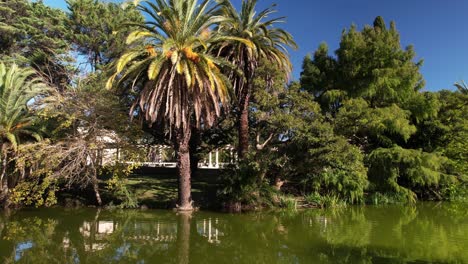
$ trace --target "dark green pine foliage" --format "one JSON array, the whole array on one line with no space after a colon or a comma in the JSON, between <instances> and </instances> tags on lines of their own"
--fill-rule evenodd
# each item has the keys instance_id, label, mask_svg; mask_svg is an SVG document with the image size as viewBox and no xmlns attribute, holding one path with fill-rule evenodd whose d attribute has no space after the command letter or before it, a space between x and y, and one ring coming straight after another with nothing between
<instances>
[{"instance_id":1,"label":"dark green pine foliage","mask_svg":"<svg viewBox=\"0 0 468 264\"><path fill-rule=\"evenodd\" d=\"M386 25L384 21L383 17L379 16L377 16L374 21L373 26L375 30L382 30L380 31L384 30L385 32L386 28Z\"/></svg>"},{"instance_id":2,"label":"dark green pine foliage","mask_svg":"<svg viewBox=\"0 0 468 264\"><path fill-rule=\"evenodd\" d=\"M333 94L342 96L333 98L341 101L337 104L339 108L336 115L336 131L345 136L367 153L379 147L391 147L395 145L405 146L410 138L416 131L415 122L434 115L438 108L420 92L424 82L419 71L422 62L414 62L415 52L411 46L402 50L399 34L393 22L388 30L382 17L377 17L374 22L374 27L366 26L359 32L353 24L350 29L343 32L339 48L336 52L337 75L330 82L334 84L335 89L342 92L334 92Z\"/></svg>"},{"instance_id":3,"label":"dark green pine foliage","mask_svg":"<svg viewBox=\"0 0 468 264\"><path fill-rule=\"evenodd\" d=\"M396 29L395 24L392 22L388 30L382 18L378 17L374 23L375 27L365 26L361 32L353 25L349 30L345 30L342 35L339 49L336 52L339 68L338 88L345 90L352 97L358 97L363 98L368 101L371 107L384 107L394 104L401 105L413 96L424 86L424 82L419 70L423 61L414 62L415 56L414 48L411 45L402 50L399 33Z\"/></svg>"},{"instance_id":4,"label":"dark green pine foliage","mask_svg":"<svg viewBox=\"0 0 468 264\"><path fill-rule=\"evenodd\" d=\"M14 1L10 1L2 0L0 3L0 48L1 46L0 53L3 54L8 53L13 45L14 45L14 41L19 33L19 29L15 27L13 22L16 21L15 17L21 15L15 10L26 10L26 1L18 0Z\"/></svg>"},{"instance_id":5,"label":"dark green pine foliage","mask_svg":"<svg viewBox=\"0 0 468 264\"><path fill-rule=\"evenodd\" d=\"M418 198L442 200L450 197L445 196L446 190L460 183L460 179L454 175L451 166L449 159L437 153L429 153L414 149L405 149L398 146L390 148L381 148L374 151L368 156L369 172L369 177L370 181L376 184L375 190L386 192L394 192L404 196L408 202L414 202Z\"/></svg>"},{"instance_id":6,"label":"dark green pine foliage","mask_svg":"<svg viewBox=\"0 0 468 264\"><path fill-rule=\"evenodd\" d=\"M345 137L364 152L370 183L370 190L395 193L410 201L420 198L442 199L450 198L446 191L462 183L465 174L460 157L464 157L463 146L463 118L459 118L457 128L448 121L442 121L461 116L448 110L455 108L438 98L443 95L421 91L424 82L419 71L422 61L415 62L415 53L412 46L402 49L400 42L400 36L393 22L387 27L382 17L377 17L372 26L365 26L360 32L354 24L350 29L343 31L340 44L335 57L329 56L325 45L321 44L312 58L306 56L301 75L301 86L313 94L325 113L332 114L335 133Z\"/></svg>"},{"instance_id":7,"label":"dark green pine foliage","mask_svg":"<svg viewBox=\"0 0 468 264\"><path fill-rule=\"evenodd\" d=\"M438 150L455 162L453 163L456 170L460 175L466 184L468 181L468 90L466 85L463 87L458 87L459 90L455 92L443 91L439 92L441 100L440 99L442 105L439 114L439 119L443 126L447 127L448 133L443 134L442 141L446 144L439 146Z\"/></svg>"},{"instance_id":8,"label":"dark green pine foliage","mask_svg":"<svg viewBox=\"0 0 468 264\"><path fill-rule=\"evenodd\" d=\"M105 65L120 57L126 47L125 40L128 34L135 29L131 24L143 22L143 17L133 4L122 4L92 0L67 0L69 12L69 26L72 31L71 41L78 53L86 57L87 61L91 67L91 70L95 71L101 68Z\"/></svg>"},{"instance_id":9,"label":"dark green pine foliage","mask_svg":"<svg viewBox=\"0 0 468 264\"><path fill-rule=\"evenodd\" d=\"M69 33L66 24L66 15L62 10L49 7L43 4L42 1L34 2L23 0L10 0L6 1L0 1L0 59L7 62L12 61L23 66L30 66L34 68L46 78L48 82L62 88L69 83L70 79L73 74L70 64L73 61L69 55L70 46L66 39Z\"/></svg>"},{"instance_id":10,"label":"dark green pine foliage","mask_svg":"<svg viewBox=\"0 0 468 264\"><path fill-rule=\"evenodd\" d=\"M320 104L323 110L327 112L336 112L336 111L340 105L340 101L345 97L346 93L345 91L337 89L337 83L338 77L337 72L338 68L337 61L332 57L328 55L328 47L326 43L322 43L314 54L313 59L309 55L304 58L300 80L301 87L314 95L316 99Z\"/></svg>"},{"instance_id":11,"label":"dark green pine foliage","mask_svg":"<svg viewBox=\"0 0 468 264\"><path fill-rule=\"evenodd\" d=\"M417 124L418 132L409 140L409 145L414 147L421 148L425 151L430 152L436 152L441 153L453 161L453 168L456 174L466 181L468 178L468 94L461 89L456 91L443 90L436 93L430 93L431 99L436 101L438 106L437 111L434 115L429 118L424 119Z\"/></svg>"}]
</instances>

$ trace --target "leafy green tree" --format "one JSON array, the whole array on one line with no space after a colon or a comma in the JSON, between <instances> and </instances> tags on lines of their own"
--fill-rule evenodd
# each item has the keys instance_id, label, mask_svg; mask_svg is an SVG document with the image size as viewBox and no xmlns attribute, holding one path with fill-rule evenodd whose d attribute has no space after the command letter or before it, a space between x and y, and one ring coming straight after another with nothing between
<instances>
[{"instance_id":1,"label":"leafy green tree","mask_svg":"<svg viewBox=\"0 0 468 264\"><path fill-rule=\"evenodd\" d=\"M390 191L405 196L407 201L412 202L416 201L417 197L423 198L434 197L440 200L444 198L442 191L445 188L456 183L458 179L450 174L449 163L448 159L436 153L428 153L420 150L406 149L397 146L392 148L381 148L374 151L368 156L369 166L369 178L372 182L377 184L376 189L380 191L386 192Z\"/></svg>"},{"instance_id":2,"label":"leafy green tree","mask_svg":"<svg viewBox=\"0 0 468 264\"><path fill-rule=\"evenodd\" d=\"M1 160L0 189L1 195L0 200L7 198L9 190L9 183L10 177L9 173L13 169L9 166L12 159L16 154L18 147L22 140L33 139L40 140L41 136L35 127L35 122L36 116L31 108L32 100L39 100L39 97L47 93L48 89L41 79L34 76L35 72L30 69L22 69L15 65L7 66L2 62L0 65L0 150Z\"/></svg>"},{"instance_id":3,"label":"leafy green tree","mask_svg":"<svg viewBox=\"0 0 468 264\"><path fill-rule=\"evenodd\" d=\"M419 108L419 105L425 105L424 108L429 110L432 106L435 113L428 115L416 122L417 133L412 136L407 145L413 148L420 148L426 152L437 153L450 159L451 169L451 174L456 175L457 180L463 184L459 185L451 185L455 189L467 182L468 168L467 158L468 126L467 122L468 118L467 114L468 98L466 93L463 84L456 83L458 90L454 91L443 90L435 93L424 93L425 100L418 103L413 103L415 108ZM425 111L426 113L431 111Z\"/></svg>"},{"instance_id":4,"label":"leafy green tree","mask_svg":"<svg viewBox=\"0 0 468 264\"><path fill-rule=\"evenodd\" d=\"M305 195L312 193L325 196L332 196L351 202L358 202L363 201L364 191L367 185L366 169L363 162L364 157L360 150L348 143L344 137L335 135L331 124L327 122L321 112L320 106L314 100L314 96L302 89L298 83L287 85L284 75L280 68L266 60L261 60L257 69L255 77L252 81L253 85L251 107L251 130L255 136L256 143L244 160L239 162L239 167L225 177L225 185L220 193L222 198L248 206L259 204L268 204L278 199L272 192L272 187L279 191L284 184L291 186L301 186L292 189Z\"/></svg>"},{"instance_id":5,"label":"leafy green tree","mask_svg":"<svg viewBox=\"0 0 468 264\"><path fill-rule=\"evenodd\" d=\"M402 50L400 42L400 37L394 22L390 23L390 28L387 28L382 18L377 16L373 27L366 25L362 31L358 31L354 25L348 30L343 32L339 47L336 53L340 71L339 86L352 97L361 97L368 101L371 107L383 107L388 106L394 103L400 105L407 100L411 98L423 87L424 83L422 76L419 71L423 61L414 62L415 54L414 49L411 45Z\"/></svg>"},{"instance_id":6,"label":"leafy green tree","mask_svg":"<svg viewBox=\"0 0 468 264\"><path fill-rule=\"evenodd\" d=\"M95 0L67 0L69 12L68 25L71 31L70 40L79 54L85 56L93 71L100 69L112 61L119 58L125 50L125 42L123 41L129 33L136 28L131 24L143 22L143 18L134 5L126 3L123 4L119 3L106 2Z\"/></svg>"},{"instance_id":7,"label":"leafy green tree","mask_svg":"<svg viewBox=\"0 0 468 264\"><path fill-rule=\"evenodd\" d=\"M70 48L67 38L69 31L66 25L66 16L64 11L46 6L40 1L33 2L25 0L0 1L0 44L2 48L0 51L0 60L14 62L22 66L28 66L33 68L44 77L47 82L59 88L64 88L70 81L74 73L73 67L69 64L73 61L69 54Z\"/></svg>"},{"instance_id":8,"label":"leafy green tree","mask_svg":"<svg viewBox=\"0 0 468 264\"><path fill-rule=\"evenodd\" d=\"M360 149L352 145L342 136L335 135L333 128L329 123L325 122L323 117L317 117L297 131L289 144L284 146L288 157L285 174L289 176L291 180L296 182L303 187L304 195L312 193L327 197L336 197L341 200L347 201L351 203L356 203L363 202L364 198L364 191L368 185L367 174L367 169L364 165L364 156Z\"/></svg>"},{"instance_id":9,"label":"leafy green tree","mask_svg":"<svg viewBox=\"0 0 468 264\"><path fill-rule=\"evenodd\" d=\"M416 131L416 127L410 122L410 112L402 109L396 105L392 105L387 107L373 108L363 99L351 99L343 102L342 107L337 114L334 120L335 124L335 128L338 133L347 137L351 142L367 152L371 151L379 146L386 147L390 147L396 143L403 143L409 139Z\"/></svg>"},{"instance_id":10,"label":"leafy green tree","mask_svg":"<svg viewBox=\"0 0 468 264\"><path fill-rule=\"evenodd\" d=\"M396 192L412 201L417 197L441 199L443 195L443 188L456 185L460 178L460 173L456 171L440 150L448 145L446 140L451 126L442 120L445 104L438 93L421 92L424 82L419 71L422 61L415 62L415 53L412 45L403 50L400 44L400 37L393 22L387 27L382 17L376 17L373 26L365 26L360 32L354 24L350 29L343 31L339 48L335 51L336 57L328 56L328 48L322 43L312 58L308 57L304 59L301 77L301 86L313 94L325 113L330 115L336 134L345 136L349 142L358 147L365 153L365 162L368 167L371 190ZM418 169L420 174L407 171L413 167Z\"/></svg>"},{"instance_id":11,"label":"leafy green tree","mask_svg":"<svg viewBox=\"0 0 468 264\"><path fill-rule=\"evenodd\" d=\"M176 151L179 177L179 210L192 210L191 188L190 155L189 143L191 136L191 126L200 127L209 127L213 125L216 119L220 114L223 106L227 106L229 83L218 67L225 62L208 54L207 47L227 39L217 32L213 32L209 29L224 19L214 13L220 7L207 0L200 2L194 0L188 1L159 1L155 3L147 1L137 7L146 14L154 19L138 25L139 29L131 33L127 39L128 49L117 62L115 75L108 81L111 85L114 77L118 77L121 83L130 80L138 83L140 89L132 110L142 114L149 125L164 126L168 130ZM134 44L138 40L143 41L145 46Z\"/></svg>"},{"instance_id":12,"label":"leafy green tree","mask_svg":"<svg viewBox=\"0 0 468 264\"><path fill-rule=\"evenodd\" d=\"M359 32L354 24L350 29L343 31L339 47L336 51L336 57L328 56L328 49L326 44L321 44L315 53L313 59L309 57L305 58L303 64L303 71L301 75L301 85L315 95L326 111L333 111L337 109L345 98L362 98L367 101L370 107L387 107L393 104L403 107L409 100L418 95L418 91L425 85L419 70L423 61L414 62L415 56L414 48L410 46L403 49L400 43L400 36L393 21L388 29L382 17L377 17L374 22L374 26L366 26Z\"/></svg>"},{"instance_id":13,"label":"leafy green tree","mask_svg":"<svg viewBox=\"0 0 468 264\"><path fill-rule=\"evenodd\" d=\"M328 55L328 47L326 43L322 43L314 54L313 59L309 55L304 58L302 66L302 71L300 77L300 81L301 87L311 93L320 104L324 112L329 112L334 113L338 110L341 101L346 95L346 91L340 90L338 86L338 67L336 59Z\"/></svg>"},{"instance_id":14,"label":"leafy green tree","mask_svg":"<svg viewBox=\"0 0 468 264\"><path fill-rule=\"evenodd\" d=\"M17 0L13 1L4 1L0 2L0 33L1 31L0 39L0 43L2 48L1 53L10 53L9 51L13 48L15 39L17 34L19 34L19 30L15 24L17 17L22 15L18 12L24 12L27 8L27 1L21 0Z\"/></svg>"},{"instance_id":15,"label":"leafy green tree","mask_svg":"<svg viewBox=\"0 0 468 264\"><path fill-rule=\"evenodd\" d=\"M239 135L238 152L240 159L247 153L249 145L249 123L250 99L253 87L251 81L255 75L255 72L261 59L265 59L278 65L282 69L284 74L289 74L292 66L287 55L287 47L297 47L291 35L283 29L275 27L277 24L282 22L284 18L280 17L279 18L267 19L268 16L276 12L273 6L257 13L256 8L257 0L243 0L240 12L237 11L230 1L224 1L224 5L222 9L222 14L225 18L217 30L227 36L241 38L249 41L238 41L235 39L228 43L223 43L219 46L215 47L214 53L218 54L226 59L237 67L242 73L242 75L237 74L233 71L229 71L229 76L234 87L236 96L236 100L235 104L238 117L238 129Z\"/></svg>"},{"instance_id":16,"label":"leafy green tree","mask_svg":"<svg viewBox=\"0 0 468 264\"><path fill-rule=\"evenodd\" d=\"M394 23L387 29L385 23L381 17L377 17L374 22L374 26L365 26L362 31L358 31L354 25L350 29L343 32L338 50L335 57L329 56L326 44L321 44L319 48L315 53L313 59L306 57L303 63L303 70L301 74L301 86L313 94L321 105L325 113L329 113L336 117L334 121L340 134L344 135L357 145L369 151L381 146L388 147L394 144L404 145L416 131L413 123L421 121L435 115L438 110L437 99L430 94L418 92L424 84L419 69L422 62L413 62L415 56L414 49L410 46L403 50L400 44L399 35Z\"/></svg>"},{"instance_id":17,"label":"leafy green tree","mask_svg":"<svg viewBox=\"0 0 468 264\"><path fill-rule=\"evenodd\" d=\"M103 182L109 191L116 194L120 192L124 196L115 198L123 200L122 207L132 207L136 206L131 195L125 188L126 177L136 165L119 162L119 157L125 157L125 161L138 161L137 140L143 136L140 126L129 120L126 107L118 96L105 89L99 88L104 86L105 80L101 74L96 75L92 74L80 82L79 86L67 89L56 95L51 103L42 106L41 121L47 124L47 139L37 143L24 144L18 151L15 164L18 171L25 171L12 193L11 202L16 205L37 206L50 206L56 203L58 190L81 190L92 189L96 199L89 199L92 203L101 206L106 202L101 198L99 182Z\"/></svg>"},{"instance_id":18,"label":"leafy green tree","mask_svg":"<svg viewBox=\"0 0 468 264\"><path fill-rule=\"evenodd\" d=\"M467 90L462 88L455 92L444 90L439 92L441 106L437 118L433 121L442 133L437 134L437 143L435 146L435 150L443 153L455 162L455 165L460 174L464 176L465 180L468 180L468 164L467 160L468 154L468 95L466 91Z\"/></svg>"}]
</instances>

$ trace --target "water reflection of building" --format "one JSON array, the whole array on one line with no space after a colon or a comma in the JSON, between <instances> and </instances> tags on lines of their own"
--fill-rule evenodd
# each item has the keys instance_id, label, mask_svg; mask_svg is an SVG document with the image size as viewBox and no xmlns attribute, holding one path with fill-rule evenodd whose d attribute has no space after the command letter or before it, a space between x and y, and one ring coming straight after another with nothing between
<instances>
[{"instance_id":1,"label":"water reflection of building","mask_svg":"<svg viewBox=\"0 0 468 264\"><path fill-rule=\"evenodd\" d=\"M217 217L213 222L211 218L207 219L203 219L203 221L201 221L197 222L197 232L204 237L206 237L209 243L215 243L219 244L221 242L219 238L220 236L224 236L224 233L220 232L217 226L218 226L218 221Z\"/></svg>"},{"instance_id":2,"label":"water reflection of building","mask_svg":"<svg viewBox=\"0 0 468 264\"><path fill-rule=\"evenodd\" d=\"M85 243L85 251L96 251L101 250L105 248L107 244L105 240L107 236L112 234L118 228L118 224L112 221L95 221L91 222L84 222L80 228L80 232L83 236L90 243Z\"/></svg>"},{"instance_id":3,"label":"water reflection of building","mask_svg":"<svg viewBox=\"0 0 468 264\"><path fill-rule=\"evenodd\" d=\"M84 247L86 252L93 252L103 250L112 240L112 236L119 238L124 238L124 242L128 243L135 242L141 244L150 244L158 248L166 248L171 244L176 242L178 238L178 227L177 222L160 221L150 222L140 222L120 223L116 221L98 220L94 221L87 221L82 224L79 230L84 239ZM221 242L220 238L225 234L219 230L219 220L208 218L196 222L196 227L197 234L205 238L209 243L218 244ZM67 236L62 240L63 248L65 249L70 247L70 242ZM117 232L122 232L122 235L118 235Z\"/></svg>"},{"instance_id":4,"label":"water reflection of building","mask_svg":"<svg viewBox=\"0 0 468 264\"><path fill-rule=\"evenodd\" d=\"M141 243L171 243L176 241L177 237L177 227L176 223L160 222L153 223L151 222L143 222L131 223L121 227L118 222L112 221L92 221L90 222L84 222L80 229L79 229L85 240L85 251L98 251L104 249L109 242L109 238L114 234L121 231L125 233L125 239L127 242L134 241ZM65 247L69 242L64 239L63 243Z\"/></svg>"}]
</instances>

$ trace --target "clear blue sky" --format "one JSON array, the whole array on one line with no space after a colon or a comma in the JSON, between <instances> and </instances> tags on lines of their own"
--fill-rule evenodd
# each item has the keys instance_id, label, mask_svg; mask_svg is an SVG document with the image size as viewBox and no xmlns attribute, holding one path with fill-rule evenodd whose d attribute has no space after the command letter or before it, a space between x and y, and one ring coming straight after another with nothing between
<instances>
[{"instance_id":1,"label":"clear blue sky","mask_svg":"<svg viewBox=\"0 0 468 264\"><path fill-rule=\"evenodd\" d=\"M414 45L417 56L417 60L424 59L424 65L421 70L426 82L426 90L453 89L453 83L462 79L468 81L468 0L293 0L259 0L259 9L269 6L273 3L277 3L278 16L287 16L287 23L282 26L293 35L299 46L298 50L290 52L291 57L294 67L293 78L298 79L301 69L302 59L308 53L312 53L321 42L327 42L332 52L337 49L342 30L349 27L354 22L360 29L366 24L371 24L376 16L383 16L388 25L391 20L394 20L401 35L401 42L403 46ZM47 4L55 7L66 8L65 0L43 0ZM235 3L240 3L240 0L231 0Z\"/></svg>"}]
</instances>

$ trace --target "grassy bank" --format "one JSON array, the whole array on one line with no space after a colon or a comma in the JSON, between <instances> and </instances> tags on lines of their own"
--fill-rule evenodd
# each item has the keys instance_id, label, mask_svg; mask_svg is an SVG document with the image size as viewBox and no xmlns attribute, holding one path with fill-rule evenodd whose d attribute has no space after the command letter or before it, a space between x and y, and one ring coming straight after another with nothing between
<instances>
[{"instance_id":1,"label":"grassy bank","mask_svg":"<svg viewBox=\"0 0 468 264\"><path fill-rule=\"evenodd\" d=\"M171 209L176 207L178 182L175 169L161 168L147 168L138 171L127 178L124 185L127 195L131 196L134 203L134 207L154 209ZM298 194L289 193L287 186L285 189L288 194L272 190L268 197L259 197L258 201L251 204L242 204L242 210L253 210L263 208L284 208L288 209L305 208L343 207L350 204L334 195L321 195L312 193L304 196ZM223 203L217 195L222 186L220 174L220 170L200 170L197 174L192 177L192 198L194 202L194 206L203 209L218 210L225 209ZM77 190L74 192L68 192L61 196L59 204L69 207L78 206L91 206L95 204L94 199L94 193L90 190ZM366 194L363 204L373 205L390 204L406 204L408 202L398 195L392 194L384 194L371 192ZM109 191L103 181L100 185L104 204L109 207L121 206L125 195ZM468 191L462 187L461 190L454 191L453 202L468 202Z\"/></svg>"},{"instance_id":2,"label":"grassy bank","mask_svg":"<svg viewBox=\"0 0 468 264\"><path fill-rule=\"evenodd\" d=\"M178 184L176 175L170 171L165 171L165 172L154 174L134 174L128 179L127 186L128 190L134 194L140 206L145 206L149 208L174 208L177 200L177 184ZM216 202L216 194L218 185L216 181L216 175L212 172L201 175L197 175L192 178L192 197L195 202L195 207L206 208L215 208L220 206Z\"/></svg>"}]
</instances>

